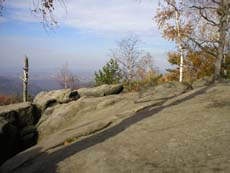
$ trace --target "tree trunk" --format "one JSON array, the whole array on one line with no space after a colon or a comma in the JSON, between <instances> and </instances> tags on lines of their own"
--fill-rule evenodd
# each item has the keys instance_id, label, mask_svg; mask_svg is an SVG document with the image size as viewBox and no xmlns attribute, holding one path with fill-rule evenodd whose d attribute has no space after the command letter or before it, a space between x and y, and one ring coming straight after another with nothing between
<instances>
[{"instance_id":1,"label":"tree trunk","mask_svg":"<svg viewBox=\"0 0 230 173\"><path fill-rule=\"evenodd\" d=\"M224 8L226 4L224 3L227 3L223 0L221 0L221 3L219 11L222 11L219 14L219 20L220 22L219 27L219 31L218 46L217 55L215 63L215 68L214 79L217 80L221 78L221 69L224 57L224 52L226 41L226 37L225 39L226 34L226 30L227 22L228 13L226 14L224 13L222 8Z\"/></svg>"},{"instance_id":2,"label":"tree trunk","mask_svg":"<svg viewBox=\"0 0 230 173\"><path fill-rule=\"evenodd\" d=\"M179 16L180 18L179 13L177 9L175 9L176 15L176 25L178 38L177 39L177 44L179 44L180 54L180 71L179 76L180 74L179 78L179 82L182 82L183 80L183 65L184 55L182 43L181 32L180 27Z\"/></svg>"},{"instance_id":3,"label":"tree trunk","mask_svg":"<svg viewBox=\"0 0 230 173\"><path fill-rule=\"evenodd\" d=\"M180 60L180 73L179 82L182 82L183 80L183 59L184 61L183 53L183 49L181 45L180 48L180 55L181 53Z\"/></svg>"},{"instance_id":4,"label":"tree trunk","mask_svg":"<svg viewBox=\"0 0 230 173\"><path fill-rule=\"evenodd\" d=\"M221 77L221 69L224 56L224 46L223 41L226 39L222 37L224 36L224 35L221 31L220 34L220 39L219 43L220 41L218 48L218 54L214 65L215 65L214 79L217 80L219 80ZM222 41L221 39L222 38Z\"/></svg>"},{"instance_id":5,"label":"tree trunk","mask_svg":"<svg viewBox=\"0 0 230 173\"><path fill-rule=\"evenodd\" d=\"M216 60L214 66L215 64L215 68L214 79L216 80L220 79L221 75L221 70L222 60L219 55L218 58Z\"/></svg>"},{"instance_id":6,"label":"tree trunk","mask_svg":"<svg viewBox=\"0 0 230 173\"><path fill-rule=\"evenodd\" d=\"M65 78L64 85L64 89L67 89L68 85L67 87L67 80Z\"/></svg>"},{"instance_id":7,"label":"tree trunk","mask_svg":"<svg viewBox=\"0 0 230 173\"><path fill-rule=\"evenodd\" d=\"M24 62L24 66L23 71L24 69L23 84L23 102L29 101L28 100L28 70L29 72L28 63L28 58L26 57Z\"/></svg>"}]
</instances>

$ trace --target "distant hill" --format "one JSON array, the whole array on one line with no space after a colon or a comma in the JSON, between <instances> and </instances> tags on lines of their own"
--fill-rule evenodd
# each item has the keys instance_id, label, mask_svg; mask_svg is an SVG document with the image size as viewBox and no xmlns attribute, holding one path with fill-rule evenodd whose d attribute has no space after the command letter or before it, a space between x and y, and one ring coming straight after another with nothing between
<instances>
[{"instance_id":1,"label":"distant hill","mask_svg":"<svg viewBox=\"0 0 230 173\"><path fill-rule=\"evenodd\" d=\"M20 92L22 88L21 83L20 85L20 80L15 78L11 78L13 77L9 78L4 76L0 76L0 94L3 95L10 95L20 93Z\"/></svg>"},{"instance_id":2,"label":"distant hill","mask_svg":"<svg viewBox=\"0 0 230 173\"><path fill-rule=\"evenodd\" d=\"M61 87L58 82L53 79L49 77L35 77L31 79L29 79L29 94L33 95L34 96L37 94L41 91L47 91L52 90L61 89ZM16 77L0 76L0 95L21 95L22 93L22 81L18 78ZM78 87L89 87L93 85L92 80L91 78L82 78Z\"/></svg>"},{"instance_id":3,"label":"distant hill","mask_svg":"<svg viewBox=\"0 0 230 173\"><path fill-rule=\"evenodd\" d=\"M13 77L0 76L0 94L3 95L17 95L15 94L21 95L22 93L22 82L19 78ZM32 79L30 80L29 81L29 92L31 95L35 95L41 91L44 91L56 89L60 89L60 88L59 84L55 81L50 79Z\"/></svg>"}]
</instances>

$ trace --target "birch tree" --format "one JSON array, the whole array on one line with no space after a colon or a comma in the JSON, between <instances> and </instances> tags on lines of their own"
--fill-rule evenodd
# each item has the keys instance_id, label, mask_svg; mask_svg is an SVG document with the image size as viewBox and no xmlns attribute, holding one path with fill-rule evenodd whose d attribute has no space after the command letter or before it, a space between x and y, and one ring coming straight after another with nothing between
<instances>
[{"instance_id":1,"label":"birch tree","mask_svg":"<svg viewBox=\"0 0 230 173\"><path fill-rule=\"evenodd\" d=\"M179 76L179 81L182 82L183 80L183 71L184 55L184 51L186 39L185 34L187 35L190 34L191 30L191 26L189 22L186 22L184 15L183 17L184 11L184 6L183 1L169 0L162 0L164 1L160 1L158 10L156 15L155 18L159 27L163 32L162 31L163 37L164 37L169 40L174 41L176 42L178 49L180 53L180 63L179 67L180 71Z\"/></svg>"}]
</instances>

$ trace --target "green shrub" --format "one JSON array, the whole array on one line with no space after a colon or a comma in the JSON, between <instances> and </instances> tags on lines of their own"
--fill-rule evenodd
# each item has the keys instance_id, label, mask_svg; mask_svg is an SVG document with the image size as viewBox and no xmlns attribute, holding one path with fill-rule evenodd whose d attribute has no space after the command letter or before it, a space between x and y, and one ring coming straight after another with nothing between
<instances>
[{"instance_id":1,"label":"green shrub","mask_svg":"<svg viewBox=\"0 0 230 173\"><path fill-rule=\"evenodd\" d=\"M104 84L116 84L121 82L122 76L121 69L120 69L118 64L116 60L112 58L111 58L109 62L108 61L104 67L103 65L103 68L97 72L95 72L95 78L96 86L98 86Z\"/></svg>"}]
</instances>

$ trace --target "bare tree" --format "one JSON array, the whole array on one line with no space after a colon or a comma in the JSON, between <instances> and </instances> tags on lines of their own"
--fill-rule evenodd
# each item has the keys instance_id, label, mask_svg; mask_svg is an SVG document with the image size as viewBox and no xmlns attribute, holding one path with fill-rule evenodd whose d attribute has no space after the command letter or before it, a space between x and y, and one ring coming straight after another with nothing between
<instances>
[{"instance_id":1,"label":"bare tree","mask_svg":"<svg viewBox=\"0 0 230 173\"><path fill-rule=\"evenodd\" d=\"M68 64L69 63L65 63L59 71L58 73L54 78L62 87L66 89L67 88L75 88L79 86L79 82L80 82L78 77L74 75L73 74L70 70Z\"/></svg>"},{"instance_id":2,"label":"bare tree","mask_svg":"<svg viewBox=\"0 0 230 173\"><path fill-rule=\"evenodd\" d=\"M112 50L112 57L117 60L117 61L119 64L125 78L128 82L133 80L136 74L136 69L138 64L141 59L142 52L138 46L139 42L140 42L136 37L132 36L132 37L125 38L118 42L118 46L116 49Z\"/></svg>"},{"instance_id":3,"label":"bare tree","mask_svg":"<svg viewBox=\"0 0 230 173\"><path fill-rule=\"evenodd\" d=\"M156 67L154 65L154 60L153 56L149 53L145 53L147 54L143 56L139 62L139 64L137 66L137 78L140 80L145 80L146 78L150 78L158 76L158 71Z\"/></svg>"},{"instance_id":4,"label":"bare tree","mask_svg":"<svg viewBox=\"0 0 230 173\"><path fill-rule=\"evenodd\" d=\"M133 36L132 36L130 37L125 38L118 42L118 47L112 51L112 57L117 60L118 63L122 71L123 77L126 82L129 83L136 80L138 81L145 80L148 78L152 78L155 75L157 75L157 71L155 67L154 66L153 56L151 54L140 49L139 45L141 41L137 38Z\"/></svg>"}]
</instances>

